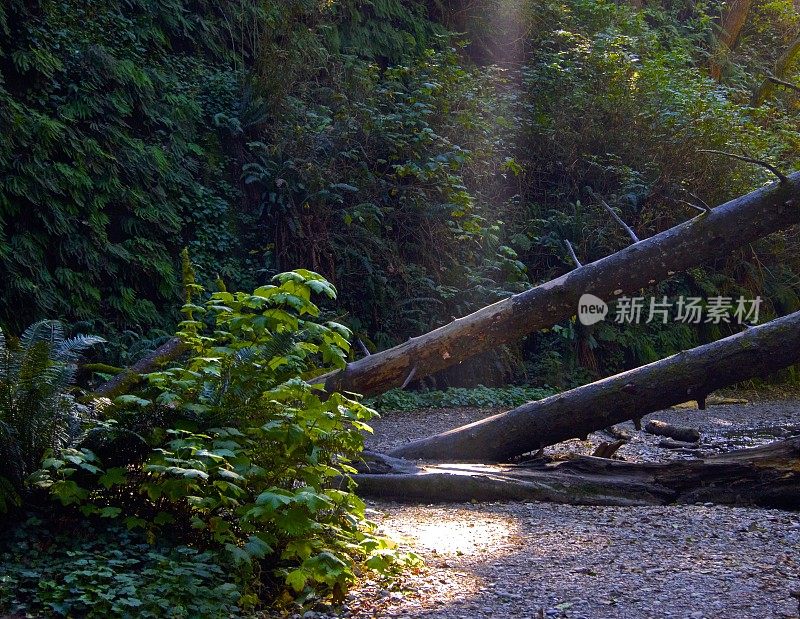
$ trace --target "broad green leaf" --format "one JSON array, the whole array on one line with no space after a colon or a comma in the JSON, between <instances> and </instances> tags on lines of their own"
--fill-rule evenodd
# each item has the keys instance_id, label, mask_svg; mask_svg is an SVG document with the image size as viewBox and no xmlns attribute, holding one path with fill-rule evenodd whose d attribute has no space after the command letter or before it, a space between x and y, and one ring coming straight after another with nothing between
<instances>
[{"instance_id":1,"label":"broad green leaf","mask_svg":"<svg viewBox=\"0 0 800 619\"><path fill-rule=\"evenodd\" d=\"M265 491L258 496L255 501L257 505L267 505L276 510L279 506L290 504L293 500L293 496L284 494L285 491Z\"/></svg>"},{"instance_id":2,"label":"broad green leaf","mask_svg":"<svg viewBox=\"0 0 800 619\"><path fill-rule=\"evenodd\" d=\"M307 579L305 571L299 568L289 572L286 577L286 584L292 588L295 591L299 593L304 589Z\"/></svg>"}]
</instances>

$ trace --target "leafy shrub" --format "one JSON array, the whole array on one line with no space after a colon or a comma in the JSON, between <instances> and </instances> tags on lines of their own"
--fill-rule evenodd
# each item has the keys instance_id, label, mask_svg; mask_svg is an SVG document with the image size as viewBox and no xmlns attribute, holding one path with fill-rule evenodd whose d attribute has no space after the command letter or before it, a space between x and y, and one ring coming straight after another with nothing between
<instances>
[{"instance_id":1,"label":"leafy shrub","mask_svg":"<svg viewBox=\"0 0 800 619\"><path fill-rule=\"evenodd\" d=\"M41 321L29 327L17 341L8 341L0 330L0 514L13 504L19 504L25 478L36 469L47 451L57 451L75 441L84 429L81 417L87 413L86 407L81 407L69 392L75 378L79 354L88 347L104 341L91 335L65 339L63 326L58 321Z\"/></svg>"},{"instance_id":2,"label":"leafy shrub","mask_svg":"<svg viewBox=\"0 0 800 619\"><path fill-rule=\"evenodd\" d=\"M219 555L184 546L170 547L148 543L142 536L119 526L104 527L99 535L94 523L87 521L70 524L65 531L55 532L58 523L32 517L24 525L16 526L5 541L6 550L0 549L3 570L0 576L0 612L41 616L122 617L159 618L227 617L239 615L237 604L241 595L240 587L224 568L224 562Z\"/></svg>"},{"instance_id":3,"label":"leafy shrub","mask_svg":"<svg viewBox=\"0 0 800 619\"><path fill-rule=\"evenodd\" d=\"M481 386L475 388L450 388L438 391L408 391L395 389L375 398L371 403L380 411L406 411L429 408L480 407L486 408L493 407L516 407L530 401L538 400L553 395L554 391L548 388L539 388L520 386L497 387L493 388Z\"/></svg>"},{"instance_id":4,"label":"leafy shrub","mask_svg":"<svg viewBox=\"0 0 800 619\"><path fill-rule=\"evenodd\" d=\"M106 465L84 446L47 459L33 479L37 486L49 489L64 505L78 505L84 514L123 519L128 527L143 527L153 539L168 530L171 536L226 550L231 562L251 570L258 564L270 578L277 577L289 597L331 593L339 596L355 577L356 562L386 571L415 559L394 554L388 541L373 535L348 475L363 446L362 432L373 411L340 393L325 397L312 386L314 376L326 369L343 367L350 332L340 324L314 322L320 311L311 301L312 292L334 298L336 289L316 273L300 270L276 276L276 284L258 288L253 294L216 292L204 304L186 303L180 334L190 350L188 359L174 367L148 375L148 387L140 394L117 397L115 426L133 429L153 446L143 460ZM190 297L201 294L202 288L192 284Z\"/></svg>"}]
</instances>

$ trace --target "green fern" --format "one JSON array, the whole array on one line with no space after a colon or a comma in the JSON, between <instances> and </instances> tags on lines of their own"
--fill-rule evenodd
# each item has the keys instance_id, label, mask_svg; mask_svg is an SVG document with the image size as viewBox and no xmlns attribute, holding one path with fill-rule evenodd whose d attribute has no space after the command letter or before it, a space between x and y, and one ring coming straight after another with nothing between
<instances>
[{"instance_id":1,"label":"green fern","mask_svg":"<svg viewBox=\"0 0 800 619\"><path fill-rule=\"evenodd\" d=\"M42 457L49 450L57 451L76 440L82 432L81 408L69 391L74 382L80 354L89 347L105 341L98 337L83 335L71 338L65 338L63 325L57 321L40 321L30 326L15 343L9 342L0 330L0 512L6 511L10 505L19 503L19 495L26 477L37 468Z\"/></svg>"}]
</instances>

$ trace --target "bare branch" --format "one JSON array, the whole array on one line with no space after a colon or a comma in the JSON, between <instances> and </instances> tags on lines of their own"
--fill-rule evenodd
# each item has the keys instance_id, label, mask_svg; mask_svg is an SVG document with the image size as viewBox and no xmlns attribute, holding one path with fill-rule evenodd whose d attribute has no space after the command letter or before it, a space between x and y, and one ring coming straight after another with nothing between
<instances>
[{"instance_id":1,"label":"bare branch","mask_svg":"<svg viewBox=\"0 0 800 619\"><path fill-rule=\"evenodd\" d=\"M582 263L578 259L573 247L569 240L563 240L571 257L574 262L578 268L583 267Z\"/></svg>"},{"instance_id":2,"label":"bare branch","mask_svg":"<svg viewBox=\"0 0 800 619\"><path fill-rule=\"evenodd\" d=\"M405 389L412 380L414 377L417 371L417 366L415 365L411 370L405 379L400 389Z\"/></svg>"},{"instance_id":3,"label":"bare branch","mask_svg":"<svg viewBox=\"0 0 800 619\"><path fill-rule=\"evenodd\" d=\"M631 227L627 225L621 217L609 206L607 202L593 192L590 192L593 197L598 200L603 207L610 215L627 233L634 243L640 242L640 240Z\"/></svg>"},{"instance_id":4,"label":"bare branch","mask_svg":"<svg viewBox=\"0 0 800 619\"><path fill-rule=\"evenodd\" d=\"M796 91L800 93L800 85L795 84L781 79L773 75L768 75L766 79L774 83Z\"/></svg>"},{"instance_id":5,"label":"bare branch","mask_svg":"<svg viewBox=\"0 0 800 619\"><path fill-rule=\"evenodd\" d=\"M685 190L688 195L699 203L703 207L705 211L709 212L713 209L707 202L695 194L687 190Z\"/></svg>"},{"instance_id":6,"label":"bare branch","mask_svg":"<svg viewBox=\"0 0 800 619\"><path fill-rule=\"evenodd\" d=\"M365 357L370 355L371 353L360 338L357 338L356 342L359 348Z\"/></svg>"},{"instance_id":7,"label":"bare branch","mask_svg":"<svg viewBox=\"0 0 800 619\"><path fill-rule=\"evenodd\" d=\"M770 163L750 157L724 151L709 149L702 149L697 151L699 153L705 153L721 155L733 158L742 161L760 166L768 170L778 178L781 183L788 183L788 177L782 172Z\"/></svg>"},{"instance_id":8,"label":"bare branch","mask_svg":"<svg viewBox=\"0 0 800 619\"><path fill-rule=\"evenodd\" d=\"M673 198L674 201L687 205L703 213L707 213L711 211L710 207L707 207L707 205L701 206L685 200L677 198Z\"/></svg>"}]
</instances>

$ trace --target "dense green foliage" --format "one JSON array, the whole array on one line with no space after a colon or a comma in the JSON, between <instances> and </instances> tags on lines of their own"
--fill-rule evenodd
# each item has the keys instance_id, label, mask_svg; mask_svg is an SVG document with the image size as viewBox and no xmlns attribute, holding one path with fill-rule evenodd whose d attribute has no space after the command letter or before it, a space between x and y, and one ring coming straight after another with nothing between
<instances>
[{"instance_id":1,"label":"dense green foliage","mask_svg":"<svg viewBox=\"0 0 800 619\"><path fill-rule=\"evenodd\" d=\"M571 267L562 240L570 239L584 262L608 254L626 241L588 190L604 196L643 237L690 217L691 193L714 205L769 180L762 169L695 151L710 148L740 151L794 168L799 145L795 93L783 90L757 109L749 106L750 92L799 30L797 14L788 1L756 3L739 47L730 56L721 85L705 75L716 7L649 7L643 12L605 1L451 4L394 0L209 3L104 0L93 4L42 2L35 6L14 0L0 9L0 167L0 264L7 275L0 283L0 322L17 330L32 319L55 315L110 336L111 363L129 362L115 332L125 330L124 341L172 330L179 291L178 250L186 244L205 284L220 276L237 289L252 289L279 271L306 266L323 274L344 291L335 313L371 350L388 346ZM608 328L589 334L567 323L561 332L536 337L514 355L512 374L531 381L544 371L563 376L561 387L588 373L633 365L720 334L718 330L648 327L631 336ZM800 306L799 263L793 234L756 245L755 252L671 280L657 294L763 294L769 313L783 313ZM464 53L445 28L465 28L473 42ZM468 55L498 65L473 66Z\"/></svg>"},{"instance_id":2,"label":"dense green foliage","mask_svg":"<svg viewBox=\"0 0 800 619\"><path fill-rule=\"evenodd\" d=\"M487 158L497 157L491 130L495 123L484 80L460 66L454 51L430 52L411 63L379 72L375 65L357 64L343 67L335 85L293 102L285 133L273 134L270 145L260 144L261 159L246 166L246 181L259 191L267 206L276 236L276 258L282 266L305 264L331 275L339 288L350 292L342 301L348 320L366 343L383 348L397 341L398 335L417 333L504 295L524 279L524 269L512 250L500 243L497 223L466 185L468 175L484 182L492 168L488 160L477 161L478 150Z\"/></svg>"},{"instance_id":3,"label":"dense green foliage","mask_svg":"<svg viewBox=\"0 0 800 619\"><path fill-rule=\"evenodd\" d=\"M139 330L170 323L179 287L175 258L180 247L188 243L212 275L220 274L234 285L250 286L273 261L258 227L263 224L263 206L244 193L240 178L248 141L263 133L278 110L265 107L261 91L277 104L277 93L294 85L269 73L269 62L311 78L327 55L339 49L371 50L364 42L373 38L381 47L370 54L396 54L414 42L412 31L422 40L436 29L400 0L383 0L375 5L376 19L363 23L355 2L327 10L313 2L269 3L207 3L106 0L91 3L42 1L32 4L14 0L0 7L0 164L0 265L7 275L0 283L0 323L19 329L34 316L51 315Z\"/></svg>"},{"instance_id":4,"label":"dense green foliage","mask_svg":"<svg viewBox=\"0 0 800 619\"><path fill-rule=\"evenodd\" d=\"M238 76L228 70L225 47L214 48L225 22L210 9L185 17L181 2L165 3L154 13L150 2L121 3L41 2L33 6L14 0L0 9L0 124L5 138L0 142L0 165L4 170L0 192L0 259L5 274L0 289L4 302L3 321L17 329L33 316L58 315L74 320L106 322L119 326L147 326L160 322L159 311L176 300L175 257L191 222L218 223L220 249L228 242L225 194L234 195L225 172L226 163L210 130L212 114L234 103Z\"/></svg>"},{"instance_id":5,"label":"dense green foliage","mask_svg":"<svg viewBox=\"0 0 800 619\"><path fill-rule=\"evenodd\" d=\"M148 544L144 538L121 527L114 527L98 535L90 521L65 525L63 532L55 532L37 518L30 518L24 525L14 529L7 540L10 551L0 554L4 569L0 577L0 609L40 616L44 615L98 617L183 618L237 616L241 593L235 579L224 572L215 554L191 548Z\"/></svg>"},{"instance_id":6,"label":"dense green foliage","mask_svg":"<svg viewBox=\"0 0 800 619\"><path fill-rule=\"evenodd\" d=\"M320 396L313 379L362 353L349 345L352 334L370 350L383 349L574 267L563 242L569 239L583 263L613 253L629 241L598 203L604 198L643 238L696 215L687 202L717 204L770 181L765 169L698 150L736 151L794 170L800 161L797 91L777 88L758 106L750 95L800 31L797 7L788 0L755 1L738 45L725 56L721 82L710 79L708 64L723 3L632 6L607 0L419 1L411 0L96 0L8 0L0 4L0 273L0 479L0 509L13 519L49 496L61 503L44 526L68 535L86 524L118 534L124 547L113 551L102 534L85 545L69 544L30 525L12 534L0 594L0 611L70 614L209 616L248 612L267 599L303 604L329 594L338 600L363 566L386 572L415 558L401 556L375 535L349 479L373 411L347 395ZM387 393L374 401L383 411L442 406L510 406L725 335L734 325L661 323L585 328L572 320L428 379L424 387L515 382L528 386ZM763 318L800 309L800 253L795 229L653 287L655 296L763 296ZM111 401L83 399L74 387L79 352L100 339L68 335L93 331L105 337L78 378L84 387L135 361L177 331L189 349L173 366L156 370L138 390ZM38 561L25 551L34 545L59 549ZM62 567L73 560L82 567L67 577ZM27 530L44 541L24 542Z\"/></svg>"},{"instance_id":7,"label":"dense green foliage","mask_svg":"<svg viewBox=\"0 0 800 619\"><path fill-rule=\"evenodd\" d=\"M261 286L251 294L221 291L206 296L202 287L191 282L192 272L187 268L187 299L179 333L189 351L179 364L147 375L145 385L137 392L94 403L95 416L77 419L75 399L65 391L70 380L48 381L48 368L58 377L74 375L77 350L96 342L96 338L62 340L58 323L39 323L27 331L9 366L23 368L12 377L24 387L30 377L42 384L48 399L69 404L74 418L69 441L53 439L63 422L46 407L30 408L31 395L17 387L7 397L12 412L26 411L36 423L31 427L10 416L12 435L0 445L8 454L9 471L2 471L15 485L5 502L19 504L21 495L42 489L72 514L98 520L117 520L129 530L143 529L148 541L168 540L210 552L178 548L165 555L154 550L143 555L136 546L114 555L109 567L78 552L85 568L62 580L54 577L35 587L23 579L34 569L17 559L7 582L21 585L14 597L0 598L0 611L28 602L32 608L49 607L57 614L81 613L91 608L97 617L158 612L158 591L168 601L177 596L176 616L195 616L186 597L191 586L205 590L193 600L197 608L255 607L261 602L257 592L303 602L331 594L339 600L360 567L388 573L417 559L394 551L390 541L375 535L349 477L363 447L363 434L373 411L356 401L335 393L324 399L313 387L313 376L344 365L351 333L339 323L318 321L320 310L312 301L313 294L335 299L336 289L316 273L300 270L277 275L274 285ZM133 568L149 575L167 567L175 578L150 584L127 573ZM232 584L209 586L223 573L211 564L232 571ZM36 350L45 361L45 370L29 360ZM179 555L189 553L199 562L195 568ZM42 568L57 573L60 558Z\"/></svg>"},{"instance_id":8,"label":"dense green foliage","mask_svg":"<svg viewBox=\"0 0 800 619\"><path fill-rule=\"evenodd\" d=\"M552 389L515 386L488 388L482 385L472 389L464 388L451 388L443 390L429 391L407 391L395 389L375 398L372 404L380 411L409 411L430 408L475 407L480 408L499 407L510 408L547 397L555 393Z\"/></svg>"},{"instance_id":9,"label":"dense green foliage","mask_svg":"<svg viewBox=\"0 0 800 619\"><path fill-rule=\"evenodd\" d=\"M693 194L715 205L770 180L763 169L696 152L706 148L750 153L771 161L782 161L789 170L797 165L798 127L793 111L780 108L752 109L742 103L750 93L738 85L717 84L707 78L699 61L697 36L703 32L703 19L681 21L654 7L643 14L601 2L575 2L568 6L548 5L535 16L539 26L527 44L535 51L535 59L524 64L519 76L522 88L508 91L515 105L513 156L523 169L506 219L509 242L537 280L558 275L573 267L562 241L571 240L582 263L615 252L629 242L623 230L605 214L593 194L602 195L643 238L692 217L694 212L680 200L694 202ZM606 323L591 331L572 323L535 338L528 346L547 355L558 354L568 370L575 362L595 373L639 365L722 334L713 324L692 328L677 324L617 328ZM800 308L794 235L773 238L716 265L677 276L654 289L653 295L710 297L717 294L765 297L766 315ZM563 386L567 380L547 382Z\"/></svg>"}]
</instances>

